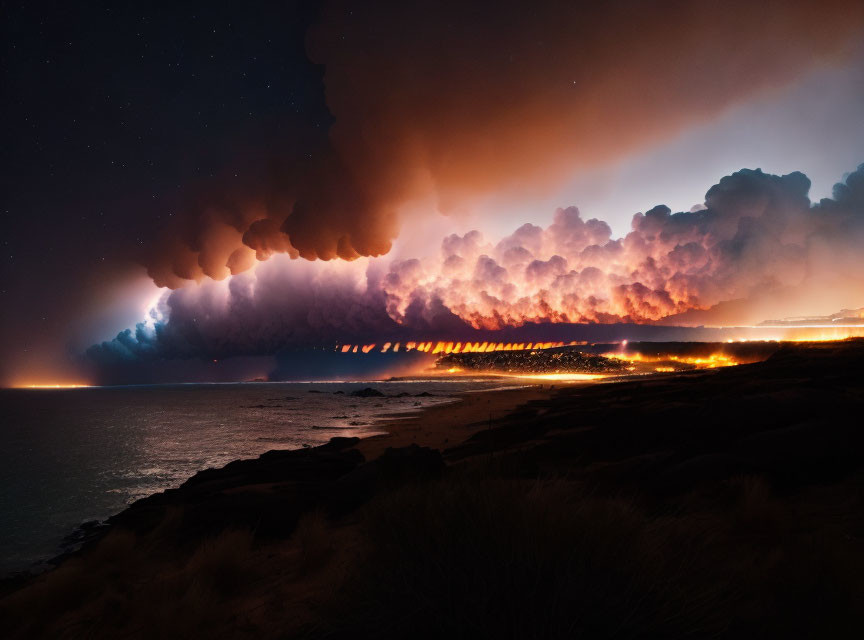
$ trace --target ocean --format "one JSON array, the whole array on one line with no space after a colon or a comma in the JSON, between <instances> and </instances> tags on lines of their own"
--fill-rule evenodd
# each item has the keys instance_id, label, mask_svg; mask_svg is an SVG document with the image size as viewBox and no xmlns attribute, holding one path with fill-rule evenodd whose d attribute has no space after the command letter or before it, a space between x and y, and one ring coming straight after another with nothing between
<instances>
[{"instance_id":1,"label":"ocean","mask_svg":"<svg viewBox=\"0 0 864 640\"><path fill-rule=\"evenodd\" d=\"M232 460L255 457L270 449L290 449L321 444L336 436L366 436L381 432L380 418L454 400L457 393L500 387L500 382L464 379L457 381L427 381L197 384L81 388L64 390L0 389L0 575L42 568L45 560L61 553L64 538L84 522L108 518L139 498L180 484L199 470L223 466ZM373 387L389 397L354 397L352 391Z\"/></svg>"}]
</instances>

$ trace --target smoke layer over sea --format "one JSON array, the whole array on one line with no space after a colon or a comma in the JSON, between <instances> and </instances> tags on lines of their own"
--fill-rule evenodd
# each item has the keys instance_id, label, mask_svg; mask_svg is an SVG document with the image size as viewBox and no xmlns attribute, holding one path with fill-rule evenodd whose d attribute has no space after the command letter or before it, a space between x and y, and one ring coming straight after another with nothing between
<instances>
[{"instance_id":1,"label":"smoke layer over sea","mask_svg":"<svg viewBox=\"0 0 864 640\"><path fill-rule=\"evenodd\" d=\"M675 213L661 205L633 216L630 233L615 239L605 221L585 217L576 207L558 209L547 227L526 223L503 238L491 239L476 231L444 237L436 256L363 258L355 261L311 262L278 255L224 281L203 280L164 294L145 321L88 350L88 358L102 369L176 358L217 359L267 355L314 346L332 348L336 343L415 339L430 332L445 336L474 329L497 330L533 323L664 323L669 324L744 323L796 313L825 313L864 304L864 164L835 186L833 198L811 203L808 197L809 179L799 172L781 176L745 169L725 177L707 191L703 208Z\"/></svg>"}]
</instances>

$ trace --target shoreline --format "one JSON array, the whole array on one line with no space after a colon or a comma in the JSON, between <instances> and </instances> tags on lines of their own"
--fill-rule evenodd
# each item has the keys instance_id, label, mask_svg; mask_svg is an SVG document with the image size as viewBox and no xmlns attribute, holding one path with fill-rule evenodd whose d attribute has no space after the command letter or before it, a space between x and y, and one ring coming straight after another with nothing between
<instances>
[{"instance_id":1,"label":"shoreline","mask_svg":"<svg viewBox=\"0 0 864 640\"><path fill-rule=\"evenodd\" d=\"M527 384L517 387L459 392L452 401L426 406L414 411L397 414L382 415L374 425L387 433L361 437L356 447L368 461L376 459L388 448L397 448L413 445L443 450L459 444L477 432L488 427L489 423L504 417L522 405L533 400L547 399L560 389L551 384L549 389L540 384Z\"/></svg>"},{"instance_id":2,"label":"shoreline","mask_svg":"<svg viewBox=\"0 0 864 640\"><path fill-rule=\"evenodd\" d=\"M487 377L468 375L463 378L448 376L446 380L455 382L470 381L482 378L488 382L513 383L508 385L489 389L457 391L445 401L398 413L380 413L367 427L373 434L358 436L355 447L369 463L379 458L387 448L400 448L415 445L442 451L456 447L479 432L486 430L529 402L550 400L559 391L620 382L628 379L645 378L646 374L610 376L595 380L545 382L496 373ZM22 568L0 574L0 584L24 582L55 570L69 558L75 556L86 546L101 539L112 521L138 502L176 490L200 473L218 471L232 463L256 461L258 457L237 457L221 467L205 467L184 478L180 483L143 496L101 519L83 521L65 534L58 545L57 553L43 557ZM351 382L360 385L385 384L404 380L383 379ZM264 453L317 449L329 443L290 449L270 449ZM427 378L410 377L413 382L440 382L439 377L431 376ZM650 378L669 374L647 374ZM344 440L346 436L333 436Z\"/></svg>"},{"instance_id":3,"label":"shoreline","mask_svg":"<svg viewBox=\"0 0 864 640\"><path fill-rule=\"evenodd\" d=\"M504 386L487 389L457 391L445 401L398 413L379 413L369 425L370 435L357 436L357 443L352 447L362 454L366 462L373 462L389 448L404 448L412 445L437 450L444 454L446 450L458 447L473 436L503 421L525 404L537 401L549 401L560 391L582 389L600 384L616 384L629 380L666 377L690 372L679 372L675 374L661 373L611 375L595 380L543 382L504 374L484 376L448 376L446 380L454 382L470 381L482 378L488 382L501 382ZM239 457L220 467L205 467L181 480L180 485L170 486L137 499L102 519L84 521L69 530L60 542L56 553L42 558L23 568L0 574L0 583L20 583L56 570L68 559L77 555L85 547L102 539L114 520L138 503L178 489L201 473L218 472L230 464L253 462L259 457ZM329 443L290 449L270 449L263 453L315 450ZM360 385L385 384L404 380L384 379L351 382ZM440 378L433 376L423 378L412 376L410 380L420 382L439 382ZM305 382L305 384L324 384L320 382ZM333 436L344 441L345 436ZM7 591L0 586L0 593Z\"/></svg>"},{"instance_id":4,"label":"shoreline","mask_svg":"<svg viewBox=\"0 0 864 640\"><path fill-rule=\"evenodd\" d=\"M368 427L372 434L359 437L357 446L368 462L377 458L389 447L397 448L415 444L442 450L455 445L487 426L488 419L498 420L526 402L550 397L556 389L550 384L544 391L544 385L531 383L512 387L459 391L446 401L399 413L380 413ZM69 530L60 543L56 554L44 557L23 568L15 569L0 575L0 584L18 584L54 571L68 559L75 556L86 546L101 539L110 526L109 522L118 517L138 502L175 490L202 472L219 471L230 463L255 461L258 457L238 457L222 467L209 467L200 469L183 479L180 484L157 491L137 499L103 519L85 521ZM304 446L290 449L271 449L264 453L316 449L328 443L310 447ZM390 380L356 381L356 383L372 385L390 382Z\"/></svg>"}]
</instances>

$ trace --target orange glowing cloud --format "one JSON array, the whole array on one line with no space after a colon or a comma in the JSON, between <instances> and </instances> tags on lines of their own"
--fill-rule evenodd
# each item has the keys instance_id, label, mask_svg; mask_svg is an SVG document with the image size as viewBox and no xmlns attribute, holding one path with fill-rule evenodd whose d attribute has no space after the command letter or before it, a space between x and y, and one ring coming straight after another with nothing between
<instances>
[{"instance_id":1,"label":"orange glowing cloud","mask_svg":"<svg viewBox=\"0 0 864 640\"><path fill-rule=\"evenodd\" d=\"M598 166L711 117L753 94L790 82L809 69L841 57L864 25L864 5L855 0L828 0L781 3L752 0L697 2L685 0L645 3L612 0L604 3L544 2L526 10L524 3L420 2L382 2L358 8L353 3L329 2L307 40L310 57L324 68L327 103L335 120L330 132L330 147L300 161L285 149L287 169L265 183L228 191L220 185L191 206L177 227L166 231L166 243L147 263L156 284L174 287L205 276L218 279L241 271L278 251L312 260L386 255L399 231L406 203L422 201L447 214L469 208L474 198L493 192L546 189L583 167Z\"/></svg>"},{"instance_id":2,"label":"orange glowing cloud","mask_svg":"<svg viewBox=\"0 0 864 640\"><path fill-rule=\"evenodd\" d=\"M559 209L548 228L527 224L495 243L487 241L478 231L444 238L439 257L394 261L383 283L389 316L402 325L414 326L438 307L446 308L474 328L491 330L531 323L589 323L677 321L685 325L688 314L734 300L744 300L743 308L782 290L787 303L810 304L830 291L847 306L864 304L864 261L860 249L864 231L860 197L864 190L864 165L837 187L838 200L824 200L812 208L808 198L809 180L799 172L780 177L746 169L724 178L707 192L703 211L673 213L663 205L633 216L631 232L615 240L608 225L596 219L584 220L577 208ZM763 319L774 310L762 305Z\"/></svg>"}]
</instances>

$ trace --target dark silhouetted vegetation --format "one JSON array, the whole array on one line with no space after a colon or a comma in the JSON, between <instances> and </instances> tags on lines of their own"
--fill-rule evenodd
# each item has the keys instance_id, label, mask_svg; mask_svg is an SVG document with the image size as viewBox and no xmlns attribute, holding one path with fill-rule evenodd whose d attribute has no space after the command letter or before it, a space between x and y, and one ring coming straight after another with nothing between
<instances>
[{"instance_id":1,"label":"dark silhouetted vegetation","mask_svg":"<svg viewBox=\"0 0 864 640\"><path fill-rule=\"evenodd\" d=\"M9 588L0 601L0 629L11 638L217 637L322 638L859 638L864 623L864 341L782 347L765 362L720 370L648 377L563 391L550 399L529 403L444 453L413 444L365 461L354 439L335 439L321 448L269 454L197 474L178 489L142 500L111 520L96 539L51 572Z\"/></svg>"}]
</instances>

